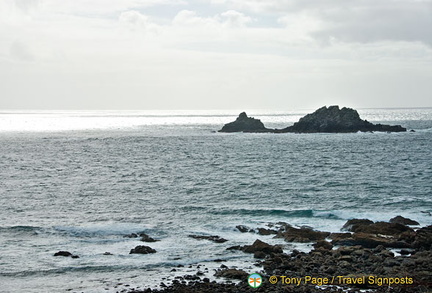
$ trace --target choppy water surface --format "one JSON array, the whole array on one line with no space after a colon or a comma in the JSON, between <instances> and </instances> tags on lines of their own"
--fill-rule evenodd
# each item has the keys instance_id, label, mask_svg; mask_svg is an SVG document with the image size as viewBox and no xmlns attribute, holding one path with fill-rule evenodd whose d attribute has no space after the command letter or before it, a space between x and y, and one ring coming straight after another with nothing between
<instances>
[{"instance_id":1,"label":"choppy water surface","mask_svg":"<svg viewBox=\"0 0 432 293\"><path fill-rule=\"evenodd\" d=\"M233 120L238 113L214 112L177 112L173 113L125 112L0 112L0 247L0 280L2 292L59 292L67 290L81 292L115 291L118 283L155 287L163 277L173 276L172 266L187 265L178 272L197 272L196 264L202 264L211 269L220 265L212 260L224 259L226 264L247 267L251 273L256 271L252 257L241 252L227 253L225 248L239 244L249 244L258 238L271 243L282 243L270 237L238 232L234 226L241 224L254 228L272 222L284 221L296 225L308 225L320 230L338 231L347 219L356 217L385 220L400 214L418 220L422 225L431 224L432 198L432 109L367 109L360 111L361 117L373 122L396 123L417 131L404 133L309 134L227 134L215 133L223 124ZM296 121L307 112L278 113L261 111L252 114L270 127L284 127ZM162 241L148 244L122 236L142 231ZM218 235L230 240L222 244L188 238L189 234ZM154 248L159 252L151 255L129 255L130 248L143 244ZM79 255L79 259L52 257L58 250L67 250ZM294 247L286 243L287 252Z\"/></svg>"}]
</instances>

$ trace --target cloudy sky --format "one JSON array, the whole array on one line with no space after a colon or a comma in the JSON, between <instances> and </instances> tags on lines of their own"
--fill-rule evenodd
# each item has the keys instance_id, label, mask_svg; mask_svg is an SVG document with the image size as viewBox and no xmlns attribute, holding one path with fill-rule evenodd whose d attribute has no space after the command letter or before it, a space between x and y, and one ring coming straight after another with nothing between
<instances>
[{"instance_id":1,"label":"cloudy sky","mask_svg":"<svg viewBox=\"0 0 432 293\"><path fill-rule=\"evenodd\" d=\"M0 109L274 109L283 110L311 108L334 104L359 108L376 107L432 107L432 0L151 0L0 0Z\"/></svg>"}]
</instances>

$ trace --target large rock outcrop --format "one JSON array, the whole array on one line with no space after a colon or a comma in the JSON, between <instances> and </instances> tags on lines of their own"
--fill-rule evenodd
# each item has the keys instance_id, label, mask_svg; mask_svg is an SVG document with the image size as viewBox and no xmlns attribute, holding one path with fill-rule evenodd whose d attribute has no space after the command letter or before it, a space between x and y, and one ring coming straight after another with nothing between
<instances>
[{"instance_id":1,"label":"large rock outcrop","mask_svg":"<svg viewBox=\"0 0 432 293\"><path fill-rule=\"evenodd\" d=\"M243 111L235 121L224 125L222 129L218 132L251 132L296 133L332 133L367 132L377 131L384 132L405 132L407 129L399 125L394 125L374 124L361 119L357 111L353 109L344 107L341 109L337 106L333 106L325 107L325 106L303 117L293 125L282 129L267 129L262 122L258 119L248 117L246 113Z\"/></svg>"},{"instance_id":2,"label":"large rock outcrop","mask_svg":"<svg viewBox=\"0 0 432 293\"><path fill-rule=\"evenodd\" d=\"M271 132L271 130L267 129L262 122L258 119L252 118L253 117L248 117L246 113L242 111L235 121L224 125L222 129L218 132Z\"/></svg>"},{"instance_id":3,"label":"large rock outcrop","mask_svg":"<svg viewBox=\"0 0 432 293\"><path fill-rule=\"evenodd\" d=\"M356 110L344 107L340 110L338 106L325 107L325 106L303 117L292 126L285 128L281 132L313 133L323 132L330 133L358 132L359 131L365 132L370 131L399 132L407 130L399 125L394 126L378 124L372 124L366 120L362 120Z\"/></svg>"}]
</instances>

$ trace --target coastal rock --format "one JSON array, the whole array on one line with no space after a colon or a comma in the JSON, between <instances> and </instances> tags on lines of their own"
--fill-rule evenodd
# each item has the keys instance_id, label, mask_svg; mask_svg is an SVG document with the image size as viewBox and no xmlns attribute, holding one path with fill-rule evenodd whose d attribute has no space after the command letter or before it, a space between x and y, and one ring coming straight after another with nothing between
<instances>
[{"instance_id":1,"label":"coastal rock","mask_svg":"<svg viewBox=\"0 0 432 293\"><path fill-rule=\"evenodd\" d=\"M401 224L395 223L381 222L377 222L369 225L360 226L355 229L351 229L352 232L360 232L373 234L392 235L398 235L404 232L411 232L415 231L411 228L407 226Z\"/></svg>"},{"instance_id":2,"label":"coastal rock","mask_svg":"<svg viewBox=\"0 0 432 293\"><path fill-rule=\"evenodd\" d=\"M420 224L416 221L408 218L403 217L399 215L389 220L390 223L395 223L405 225L418 225Z\"/></svg>"},{"instance_id":3,"label":"coastal rock","mask_svg":"<svg viewBox=\"0 0 432 293\"><path fill-rule=\"evenodd\" d=\"M132 248L129 254L145 254L156 253L156 250L148 246L136 246L133 250Z\"/></svg>"},{"instance_id":4,"label":"coastal rock","mask_svg":"<svg viewBox=\"0 0 432 293\"><path fill-rule=\"evenodd\" d=\"M224 125L221 130L218 131L221 132L269 132L270 130L266 128L262 122L258 119L252 118L253 117L248 117L246 113L242 111L235 121Z\"/></svg>"},{"instance_id":5,"label":"coastal rock","mask_svg":"<svg viewBox=\"0 0 432 293\"><path fill-rule=\"evenodd\" d=\"M416 233L414 241L412 246L417 249L424 250L432 250L432 225L430 225L422 228L416 231Z\"/></svg>"},{"instance_id":6,"label":"coastal rock","mask_svg":"<svg viewBox=\"0 0 432 293\"><path fill-rule=\"evenodd\" d=\"M246 245L242 247L239 249L247 253L254 253L261 252L266 254L275 253L282 253L283 251L281 247L277 245L271 245L262 241L258 239L251 245Z\"/></svg>"},{"instance_id":7,"label":"coastal rock","mask_svg":"<svg viewBox=\"0 0 432 293\"><path fill-rule=\"evenodd\" d=\"M403 241L399 241L392 237L385 237L367 233L358 232L351 235L351 237L343 238L337 238L333 239L331 243L334 245L345 246L355 246L359 245L366 248L375 248L381 245L385 247L400 248L409 248L411 245Z\"/></svg>"},{"instance_id":8,"label":"coastal rock","mask_svg":"<svg viewBox=\"0 0 432 293\"><path fill-rule=\"evenodd\" d=\"M280 231L276 237L277 238L283 238L288 242L301 242L303 243L308 242L312 242L320 240L324 240L326 237L330 235L330 234L331 233L327 232L316 231L309 227L305 227L297 228L290 226L286 226L285 225L284 230Z\"/></svg>"},{"instance_id":9,"label":"coastal rock","mask_svg":"<svg viewBox=\"0 0 432 293\"><path fill-rule=\"evenodd\" d=\"M333 245L329 242L325 240L320 240L316 242L313 246L316 250L321 249L327 250L331 250L333 247Z\"/></svg>"},{"instance_id":10,"label":"coastal rock","mask_svg":"<svg viewBox=\"0 0 432 293\"><path fill-rule=\"evenodd\" d=\"M353 109L344 107L340 110L338 106L332 106L326 107L320 108L314 112L303 117L292 126L285 128L282 132L313 133L318 133L322 132L331 133L339 133L356 132L360 131L365 132L373 131L396 132L406 131L406 128L404 128L399 125L394 126L378 124L373 124L365 120L361 119L357 111Z\"/></svg>"},{"instance_id":11,"label":"coastal rock","mask_svg":"<svg viewBox=\"0 0 432 293\"><path fill-rule=\"evenodd\" d=\"M350 219L343 225L342 230L350 231L354 232L357 228L361 226L365 226L373 224L374 222L368 219Z\"/></svg>"},{"instance_id":12,"label":"coastal rock","mask_svg":"<svg viewBox=\"0 0 432 293\"><path fill-rule=\"evenodd\" d=\"M189 237L200 240L202 239L211 241L217 243L223 243L227 241L229 241L228 240L215 235L211 236L195 235L188 235L188 237Z\"/></svg>"},{"instance_id":13,"label":"coastal rock","mask_svg":"<svg viewBox=\"0 0 432 293\"><path fill-rule=\"evenodd\" d=\"M274 235L278 234L278 231L270 229L262 228L257 228L259 236L260 235L269 235L276 234Z\"/></svg>"},{"instance_id":14,"label":"coastal rock","mask_svg":"<svg viewBox=\"0 0 432 293\"><path fill-rule=\"evenodd\" d=\"M238 225L237 224L236 229L243 233L250 232L254 232L254 230L249 228L249 227L242 225Z\"/></svg>"},{"instance_id":15,"label":"coastal rock","mask_svg":"<svg viewBox=\"0 0 432 293\"><path fill-rule=\"evenodd\" d=\"M374 222L367 219L351 219L346 222L342 228L342 230L345 230L353 232L359 232L373 234L394 235L398 235L404 232L413 232L413 229L405 225L397 223L379 222Z\"/></svg>"},{"instance_id":16,"label":"coastal rock","mask_svg":"<svg viewBox=\"0 0 432 293\"><path fill-rule=\"evenodd\" d=\"M55 253L54 256L58 256L69 257L76 259L80 257L78 255L74 255L71 253L67 251L59 251Z\"/></svg>"},{"instance_id":17,"label":"coastal rock","mask_svg":"<svg viewBox=\"0 0 432 293\"><path fill-rule=\"evenodd\" d=\"M54 256L62 256L67 257L72 256L72 253L71 253L67 251L59 251L55 253Z\"/></svg>"},{"instance_id":18,"label":"coastal rock","mask_svg":"<svg viewBox=\"0 0 432 293\"><path fill-rule=\"evenodd\" d=\"M245 279L249 276L248 275L245 271L236 269L224 269L226 270L221 270L216 272L215 275L217 277L222 277L230 279L247 280Z\"/></svg>"},{"instance_id":19,"label":"coastal rock","mask_svg":"<svg viewBox=\"0 0 432 293\"><path fill-rule=\"evenodd\" d=\"M160 240L156 240L148 235L144 233L142 233L140 234L141 238L141 241L146 242L156 242Z\"/></svg>"}]
</instances>

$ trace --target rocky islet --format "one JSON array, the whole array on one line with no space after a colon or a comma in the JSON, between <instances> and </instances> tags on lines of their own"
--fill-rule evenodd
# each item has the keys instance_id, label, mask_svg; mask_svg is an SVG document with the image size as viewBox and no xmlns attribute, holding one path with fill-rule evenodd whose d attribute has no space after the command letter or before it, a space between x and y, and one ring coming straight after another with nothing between
<instances>
[{"instance_id":1,"label":"rocky islet","mask_svg":"<svg viewBox=\"0 0 432 293\"><path fill-rule=\"evenodd\" d=\"M337 106L321 107L314 112L303 117L297 122L292 125L282 129L272 129L266 128L260 120L250 117L244 112L240 113L236 120L224 125L219 132L230 132L281 133L338 133L367 132L405 132L407 129L399 125L394 125L374 124L366 120L362 120L356 110L346 107L340 108Z\"/></svg>"}]
</instances>

